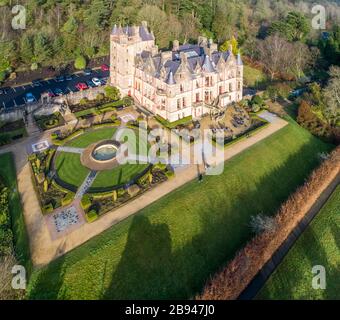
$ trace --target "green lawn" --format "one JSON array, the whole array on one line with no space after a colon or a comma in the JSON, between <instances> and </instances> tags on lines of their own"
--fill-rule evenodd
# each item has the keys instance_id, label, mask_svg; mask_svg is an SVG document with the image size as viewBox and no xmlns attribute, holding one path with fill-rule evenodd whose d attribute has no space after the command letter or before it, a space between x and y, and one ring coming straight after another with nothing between
<instances>
[{"instance_id":1,"label":"green lawn","mask_svg":"<svg viewBox=\"0 0 340 320\"><path fill-rule=\"evenodd\" d=\"M0 176L4 179L4 183L9 187L11 191L10 196L10 208L12 228L14 239L15 252L20 262L26 266L28 272L32 271L31 270L31 266L30 255L29 242L24 220L20 198L20 196L18 192L16 176L16 169L14 163L13 157L11 153L8 153L0 155Z\"/></svg>"},{"instance_id":2,"label":"green lawn","mask_svg":"<svg viewBox=\"0 0 340 320\"><path fill-rule=\"evenodd\" d=\"M97 142L101 141L99 140L111 139L116 129L115 127L107 127L105 128L97 129L83 133L81 136L77 137L65 145L72 147L81 148L85 148L91 144Z\"/></svg>"},{"instance_id":3,"label":"green lawn","mask_svg":"<svg viewBox=\"0 0 340 320\"><path fill-rule=\"evenodd\" d=\"M260 84L266 81L267 79L266 75L260 70L252 67L248 65L244 65L244 82L245 86L252 87L256 87Z\"/></svg>"},{"instance_id":4,"label":"green lawn","mask_svg":"<svg viewBox=\"0 0 340 320\"><path fill-rule=\"evenodd\" d=\"M65 152L58 152L55 161L55 167L59 178L65 182L73 186L78 187L83 183L86 177L90 171L85 167L81 163L80 158L80 154L71 153Z\"/></svg>"},{"instance_id":5,"label":"green lawn","mask_svg":"<svg viewBox=\"0 0 340 320\"><path fill-rule=\"evenodd\" d=\"M328 201L315 218L307 229L301 236L276 270L269 279L258 295L257 299L339 299L340 295L340 287L339 285L340 273L340 187L339 185ZM312 273L312 267L316 265L323 265L326 270L326 290L312 288L312 278L316 275Z\"/></svg>"},{"instance_id":6,"label":"green lawn","mask_svg":"<svg viewBox=\"0 0 340 320\"><path fill-rule=\"evenodd\" d=\"M51 263L46 267L36 271L28 289L28 298L91 299L141 299L190 298L200 291L207 279L229 260L253 236L249 226L250 216L258 213L273 214L294 189L303 183L305 178L319 162L319 152L328 152L332 147L323 143L295 124L293 122L270 137L248 149L227 162L223 174L216 176L206 176L201 183L193 181L183 186L142 210L137 214L112 227L83 245Z\"/></svg>"},{"instance_id":7,"label":"green lawn","mask_svg":"<svg viewBox=\"0 0 340 320\"><path fill-rule=\"evenodd\" d=\"M111 170L103 171L99 172L97 176L90 189L90 193L92 190L91 189L111 187L111 186L124 184L130 181L134 177L138 174L144 170L149 166L146 164L125 164Z\"/></svg>"},{"instance_id":8,"label":"green lawn","mask_svg":"<svg viewBox=\"0 0 340 320\"><path fill-rule=\"evenodd\" d=\"M81 163L79 154L60 152L56 158L55 165L59 178L72 186L79 187L84 181L89 172ZM95 189L101 188L105 188L119 184L123 184L129 181L134 176L143 171L148 166L144 164L126 164L113 169L100 172L91 187ZM85 133L69 142L67 145L73 147L84 148L93 143L112 138L117 128L108 127L85 132ZM132 154L138 154L140 147L140 143L138 140L138 134L135 139L135 135L136 131L129 129L124 129L121 133L120 140L126 142ZM142 141L144 149L146 147L146 141Z\"/></svg>"}]
</instances>

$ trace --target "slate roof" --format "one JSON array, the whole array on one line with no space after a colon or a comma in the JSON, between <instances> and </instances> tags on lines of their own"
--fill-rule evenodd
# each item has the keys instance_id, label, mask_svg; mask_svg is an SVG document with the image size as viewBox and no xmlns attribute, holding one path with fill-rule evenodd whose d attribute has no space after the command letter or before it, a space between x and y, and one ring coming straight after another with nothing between
<instances>
[{"instance_id":1,"label":"slate roof","mask_svg":"<svg viewBox=\"0 0 340 320\"><path fill-rule=\"evenodd\" d=\"M146 27L142 26L132 27L134 26L129 26L123 27L115 25L114 26L111 33L113 35L121 35L125 34L129 36L130 37L135 35L135 28L138 29L139 35L142 40L142 41L146 41L155 40L155 39L152 33L148 31Z\"/></svg>"}]
</instances>

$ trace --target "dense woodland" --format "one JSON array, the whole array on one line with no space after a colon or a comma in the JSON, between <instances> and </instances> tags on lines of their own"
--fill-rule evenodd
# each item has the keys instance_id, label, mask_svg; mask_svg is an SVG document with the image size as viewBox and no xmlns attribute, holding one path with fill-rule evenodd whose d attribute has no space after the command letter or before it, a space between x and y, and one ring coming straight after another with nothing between
<instances>
[{"instance_id":1,"label":"dense woodland","mask_svg":"<svg viewBox=\"0 0 340 320\"><path fill-rule=\"evenodd\" d=\"M286 40L292 43L299 42L317 45L321 48L332 49L327 54L330 62L335 62L339 57L340 30L336 29L333 36L319 45L320 31L311 30L310 24L312 2L292 0L148 0L29 0L24 1L0 0L0 60L0 79L14 69L36 68L40 66L60 67L80 56L88 59L93 57L107 55L109 51L108 34L114 24L136 24L145 19L155 34L159 48L169 47L175 38L183 42L195 41L199 34L204 34L221 44L235 36L243 53L255 58L260 58L259 53L254 44L258 39L265 39L268 35L278 32ZM13 30L11 26L13 15L10 11L15 4L23 4L27 11L26 30ZM329 30L340 21L340 9L336 2L322 1L328 15L327 26ZM305 56L304 48L300 48L300 53ZM288 26L284 24L285 19L292 24ZM287 19L289 12L295 15ZM333 56L333 51L337 52L337 56ZM274 75L276 70L269 72Z\"/></svg>"},{"instance_id":2,"label":"dense woodland","mask_svg":"<svg viewBox=\"0 0 340 320\"><path fill-rule=\"evenodd\" d=\"M196 41L198 35L205 35L218 43L221 50L227 50L232 43L234 52L240 51L247 63L264 71L270 82L281 81L295 81L307 75L321 81L323 88L330 77L330 66L340 64L340 6L336 0L319 1L327 10L326 30L314 30L311 25L313 0L307 0L86 0L0 0L0 83L10 77L15 77L15 72L48 67L60 70L71 64L78 69L84 68L89 60L109 54L109 34L113 24L138 24L145 19L155 35L159 48L170 48L173 40L177 39L182 43ZM334 116L340 102L331 98L339 88L337 70L333 70L333 84L331 93L322 92L323 103L318 103L314 114L322 114L321 122L326 118L328 125L338 122L338 115ZM25 6L27 13L26 30L12 30L11 23L13 16L11 9L17 3ZM326 98L333 105L331 115L325 107L321 110L320 105L327 105Z\"/></svg>"}]
</instances>

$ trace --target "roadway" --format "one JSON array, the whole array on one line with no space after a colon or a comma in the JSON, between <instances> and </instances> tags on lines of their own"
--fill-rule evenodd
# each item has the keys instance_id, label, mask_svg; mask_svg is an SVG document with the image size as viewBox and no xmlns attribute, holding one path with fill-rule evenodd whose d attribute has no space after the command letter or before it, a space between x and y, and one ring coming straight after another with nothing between
<instances>
[{"instance_id":1,"label":"roadway","mask_svg":"<svg viewBox=\"0 0 340 320\"><path fill-rule=\"evenodd\" d=\"M50 90L54 93L55 89L60 88L66 95L67 93L80 91L75 87L77 83L89 81L95 77L101 79L107 79L109 76L109 71L103 71L100 69L93 69L91 75L86 75L82 72L77 73L73 74L72 80L65 80L62 82L57 82L55 78L51 79L45 79L40 82L42 84L39 86L34 86L32 83L30 84L21 85L7 88L7 94L0 94L0 109L4 109L9 110L26 103L25 98L26 93L32 93L37 101L40 99L42 93L44 93Z\"/></svg>"}]
</instances>

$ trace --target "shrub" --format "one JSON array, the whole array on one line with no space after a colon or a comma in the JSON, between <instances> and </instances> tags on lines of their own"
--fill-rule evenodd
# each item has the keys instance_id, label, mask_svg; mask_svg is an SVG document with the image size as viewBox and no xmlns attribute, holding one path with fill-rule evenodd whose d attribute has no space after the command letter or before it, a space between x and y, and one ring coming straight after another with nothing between
<instances>
[{"instance_id":1,"label":"shrub","mask_svg":"<svg viewBox=\"0 0 340 320\"><path fill-rule=\"evenodd\" d=\"M43 212L45 213L49 213L53 212L54 208L53 209L53 204L51 203L48 204L43 207Z\"/></svg>"},{"instance_id":2,"label":"shrub","mask_svg":"<svg viewBox=\"0 0 340 320\"><path fill-rule=\"evenodd\" d=\"M101 101L105 99L105 97L103 93L98 93L96 97L97 102L98 101Z\"/></svg>"},{"instance_id":3,"label":"shrub","mask_svg":"<svg viewBox=\"0 0 340 320\"><path fill-rule=\"evenodd\" d=\"M75 60L74 65L76 69L80 70L85 68L86 66L86 61L85 57L84 57L80 55L81 56L78 56Z\"/></svg>"},{"instance_id":4,"label":"shrub","mask_svg":"<svg viewBox=\"0 0 340 320\"><path fill-rule=\"evenodd\" d=\"M166 171L165 174L168 179L170 179L174 177L175 175L175 173L174 172L170 170L171 171Z\"/></svg>"},{"instance_id":5,"label":"shrub","mask_svg":"<svg viewBox=\"0 0 340 320\"><path fill-rule=\"evenodd\" d=\"M87 194L85 194L81 200L81 206L85 211L88 210L92 203L89 195Z\"/></svg>"},{"instance_id":6,"label":"shrub","mask_svg":"<svg viewBox=\"0 0 340 320\"><path fill-rule=\"evenodd\" d=\"M43 185L43 189L45 193L48 191L48 182L45 178Z\"/></svg>"},{"instance_id":7,"label":"shrub","mask_svg":"<svg viewBox=\"0 0 340 320\"><path fill-rule=\"evenodd\" d=\"M106 86L104 90L105 92L105 96L113 100L119 100L120 98L120 92L118 88L111 86Z\"/></svg>"},{"instance_id":8,"label":"shrub","mask_svg":"<svg viewBox=\"0 0 340 320\"><path fill-rule=\"evenodd\" d=\"M72 202L74 198L74 193L70 192L66 194L62 200L61 203L62 206L66 206L72 203Z\"/></svg>"},{"instance_id":9,"label":"shrub","mask_svg":"<svg viewBox=\"0 0 340 320\"><path fill-rule=\"evenodd\" d=\"M114 202L117 200L117 192L115 189L113 192L112 198Z\"/></svg>"},{"instance_id":10,"label":"shrub","mask_svg":"<svg viewBox=\"0 0 340 320\"><path fill-rule=\"evenodd\" d=\"M98 216L97 212L95 211L97 210L92 209L94 210L89 211L86 215L86 219L88 223L90 223L96 220L97 220Z\"/></svg>"},{"instance_id":11,"label":"shrub","mask_svg":"<svg viewBox=\"0 0 340 320\"><path fill-rule=\"evenodd\" d=\"M117 193L118 197L123 196L126 192L126 190L122 188L121 188L117 190Z\"/></svg>"},{"instance_id":12,"label":"shrub","mask_svg":"<svg viewBox=\"0 0 340 320\"><path fill-rule=\"evenodd\" d=\"M85 106L89 103L89 99L85 97L85 98L80 99L79 104L81 106Z\"/></svg>"},{"instance_id":13,"label":"shrub","mask_svg":"<svg viewBox=\"0 0 340 320\"><path fill-rule=\"evenodd\" d=\"M134 101L132 97L130 96L125 96L122 100L123 104L126 106L130 106L132 105Z\"/></svg>"}]
</instances>

